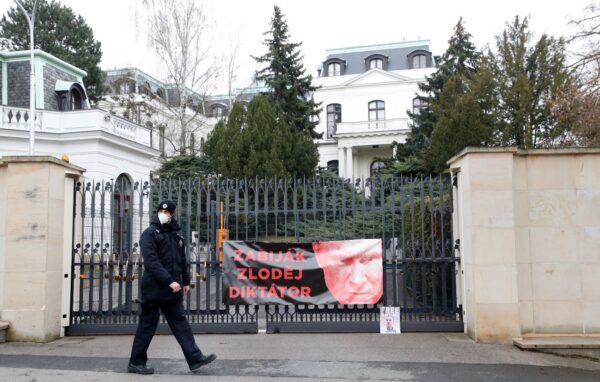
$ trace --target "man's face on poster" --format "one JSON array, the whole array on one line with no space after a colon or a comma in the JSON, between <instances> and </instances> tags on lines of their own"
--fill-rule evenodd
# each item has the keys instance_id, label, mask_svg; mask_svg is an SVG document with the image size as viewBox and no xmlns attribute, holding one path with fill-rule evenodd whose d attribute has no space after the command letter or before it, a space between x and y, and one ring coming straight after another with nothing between
<instances>
[{"instance_id":1,"label":"man's face on poster","mask_svg":"<svg viewBox=\"0 0 600 382\"><path fill-rule=\"evenodd\" d=\"M380 300L383 293L383 273L381 240L349 240L345 241L317 242L312 245L319 265L323 270L327 287L337 301L343 304L375 304Z\"/></svg>"},{"instance_id":2,"label":"man's face on poster","mask_svg":"<svg viewBox=\"0 0 600 382\"><path fill-rule=\"evenodd\" d=\"M394 318L388 317L386 319L386 329L389 333L390 332L394 330L393 319Z\"/></svg>"}]
</instances>

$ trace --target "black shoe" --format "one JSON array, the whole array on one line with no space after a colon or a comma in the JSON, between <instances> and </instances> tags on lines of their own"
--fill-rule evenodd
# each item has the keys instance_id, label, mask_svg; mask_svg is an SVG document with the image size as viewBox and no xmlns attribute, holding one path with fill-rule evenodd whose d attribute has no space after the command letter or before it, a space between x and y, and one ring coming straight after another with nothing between
<instances>
[{"instance_id":1,"label":"black shoe","mask_svg":"<svg viewBox=\"0 0 600 382\"><path fill-rule=\"evenodd\" d=\"M128 363L128 373L135 373L145 375L149 375L154 373L154 369L153 368L149 368L145 365L134 365L130 363L129 365Z\"/></svg>"},{"instance_id":2,"label":"black shoe","mask_svg":"<svg viewBox=\"0 0 600 382\"><path fill-rule=\"evenodd\" d=\"M200 360L200 361L190 365L190 369L193 373L194 372L198 371L201 367L210 363L216 359L218 357L214 354L209 354L211 355L205 356L203 355Z\"/></svg>"}]
</instances>

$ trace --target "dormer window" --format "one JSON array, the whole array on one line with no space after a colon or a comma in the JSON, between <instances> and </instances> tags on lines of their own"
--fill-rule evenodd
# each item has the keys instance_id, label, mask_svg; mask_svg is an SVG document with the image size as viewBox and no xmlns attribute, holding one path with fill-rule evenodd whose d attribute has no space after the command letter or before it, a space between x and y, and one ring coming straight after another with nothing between
<instances>
[{"instance_id":1,"label":"dormer window","mask_svg":"<svg viewBox=\"0 0 600 382\"><path fill-rule=\"evenodd\" d=\"M341 74L341 67L340 63L330 63L329 65L328 63L327 70L328 76L340 76Z\"/></svg>"},{"instance_id":2,"label":"dormer window","mask_svg":"<svg viewBox=\"0 0 600 382\"><path fill-rule=\"evenodd\" d=\"M344 75L345 61L342 60L337 58L333 58L326 61L325 61L323 66L325 70L324 76L329 77L336 76L340 76Z\"/></svg>"},{"instance_id":3,"label":"dormer window","mask_svg":"<svg viewBox=\"0 0 600 382\"><path fill-rule=\"evenodd\" d=\"M409 68L414 69L427 68L432 66L432 62L431 53L425 50L417 50L412 52L407 56L408 60Z\"/></svg>"},{"instance_id":4,"label":"dormer window","mask_svg":"<svg viewBox=\"0 0 600 382\"><path fill-rule=\"evenodd\" d=\"M412 67L415 69L421 68L425 68L427 67L426 56L422 54L421 54L414 56L412 60Z\"/></svg>"},{"instance_id":5,"label":"dormer window","mask_svg":"<svg viewBox=\"0 0 600 382\"><path fill-rule=\"evenodd\" d=\"M372 69L382 69L383 67L383 60L381 59L372 59L369 63L369 68Z\"/></svg>"},{"instance_id":6,"label":"dormer window","mask_svg":"<svg viewBox=\"0 0 600 382\"><path fill-rule=\"evenodd\" d=\"M83 97L79 90L75 87L73 87L70 92L70 99L69 106L70 110L79 110L83 109Z\"/></svg>"},{"instance_id":7,"label":"dormer window","mask_svg":"<svg viewBox=\"0 0 600 382\"><path fill-rule=\"evenodd\" d=\"M211 107L212 114L214 118L221 119L222 119L225 117L226 111L226 106L221 104L216 104Z\"/></svg>"},{"instance_id":8,"label":"dormer window","mask_svg":"<svg viewBox=\"0 0 600 382\"><path fill-rule=\"evenodd\" d=\"M380 54L374 54L365 58L366 70L379 69L383 70L387 70L388 58L387 56Z\"/></svg>"},{"instance_id":9,"label":"dormer window","mask_svg":"<svg viewBox=\"0 0 600 382\"><path fill-rule=\"evenodd\" d=\"M58 110L64 111L73 110L81 110L87 108L86 102L87 96L82 85L77 82L71 82L58 80L55 85L55 91L57 96Z\"/></svg>"}]
</instances>

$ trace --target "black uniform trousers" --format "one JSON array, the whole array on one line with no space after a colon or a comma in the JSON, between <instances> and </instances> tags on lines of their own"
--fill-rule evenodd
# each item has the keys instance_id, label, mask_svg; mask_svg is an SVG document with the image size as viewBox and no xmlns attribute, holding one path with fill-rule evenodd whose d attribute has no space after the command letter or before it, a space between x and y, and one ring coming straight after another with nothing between
<instances>
[{"instance_id":1,"label":"black uniform trousers","mask_svg":"<svg viewBox=\"0 0 600 382\"><path fill-rule=\"evenodd\" d=\"M147 352L153 337L156 331L160 316L159 309L165 317L171 330L178 342L185 356L188 365L192 365L200 361L202 357L202 353L196 344L191 329L184 312L183 303L182 298L160 301L145 301L141 303L142 310L132 348L130 363L134 365L145 365L148 359Z\"/></svg>"}]
</instances>

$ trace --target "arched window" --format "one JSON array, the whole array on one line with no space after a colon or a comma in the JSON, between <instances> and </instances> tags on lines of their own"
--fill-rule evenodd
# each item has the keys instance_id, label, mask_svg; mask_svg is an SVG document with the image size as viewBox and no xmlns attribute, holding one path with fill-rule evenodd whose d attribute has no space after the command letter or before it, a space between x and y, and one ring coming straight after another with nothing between
<instances>
[{"instance_id":1,"label":"arched window","mask_svg":"<svg viewBox=\"0 0 600 382\"><path fill-rule=\"evenodd\" d=\"M331 104L327 105L327 138L330 140L335 132L336 125L342 121L341 109L341 105L336 103L337 104Z\"/></svg>"},{"instance_id":2,"label":"arched window","mask_svg":"<svg viewBox=\"0 0 600 382\"><path fill-rule=\"evenodd\" d=\"M214 118L220 119L224 118L226 114L226 106L225 106L221 104L216 104L211 107L211 111Z\"/></svg>"},{"instance_id":3,"label":"arched window","mask_svg":"<svg viewBox=\"0 0 600 382\"><path fill-rule=\"evenodd\" d=\"M387 70L388 63L389 57L382 54L372 54L365 58L365 63L366 67L365 68L368 72L368 70L377 69Z\"/></svg>"},{"instance_id":4,"label":"arched window","mask_svg":"<svg viewBox=\"0 0 600 382\"><path fill-rule=\"evenodd\" d=\"M380 161L374 161L371 163L370 170L370 177L372 178L376 176L379 171L385 167L384 163Z\"/></svg>"},{"instance_id":5,"label":"arched window","mask_svg":"<svg viewBox=\"0 0 600 382\"><path fill-rule=\"evenodd\" d=\"M334 172L337 176L339 173L339 161L337 160L332 160L327 162L327 168L328 170Z\"/></svg>"},{"instance_id":6,"label":"arched window","mask_svg":"<svg viewBox=\"0 0 600 382\"><path fill-rule=\"evenodd\" d=\"M134 93L135 91L135 81L130 78L126 77L121 77L114 82L113 86L115 87L117 94L122 95L126 95L130 93Z\"/></svg>"},{"instance_id":7,"label":"arched window","mask_svg":"<svg viewBox=\"0 0 600 382\"><path fill-rule=\"evenodd\" d=\"M157 89L156 93L157 97L158 97L164 100L164 93L163 89L159 88L160 89Z\"/></svg>"},{"instance_id":8,"label":"arched window","mask_svg":"<svg viewBox=\"0 0 600 382\"><path fill-rule=\"evenodd\" d=\"M339 76L344 75L344 73L345 61L341 59L337 58L332 58L327 60L326 60L323 65L325 69L325 76L329 77L334 76Z\"/></svg>"},{"instance_id":9,"label":"arched window","mask_svg":"<svg viewBox=\"0 0 600 382\"><path fill-rule=\"evenodd\" d=\"M57 97L58 105L58 110L64 111L73 110L82 110L87 106L86 102L87 96L83 87L79 82L75 82L62 81L58 80L55 86L55 90Z\"/></svg>"},{"instance_id":10,"label":"arched window","mask_svg":"<svg viewBox=\"0 0 600 382\"><path fill-rule=\"evenodd\" d=\"M413 69L426 68L427 66L427 57L423 54L419 54L412 57L412 67Z\"/></svg>"},{"instance_id":11,"label":"arched window","mask_svg":"<svg viewBox=\"0 0 600 382\"><path fill-rule=\"evenodd\" d=\"M331 63L327 65L328 76L340 76L341 74L341 65L338 63Z\"/></svg>"},{"instance_id":12,"label":"arched window","mask_svg":"<svg viewBox=\"0 0 600 382\"><path fill-rule=\"evenodd\" d=\"M144 82L139 88L139 92L140 94L149 95L151 94L151 88L149 83L148 82Z\"/></svg>"},{"instance_id":13,"label":"arched window","mask_svg":"<svg viewBox=\"0 0 600 382\"><path fill-rule=\"evenodd\" d=\"M70 110L79 110L83 109L83 97L81 93L77 88L73 87L70 92Z\"/></svg>"},{"instance_id":14,"label":"arched window","mask_svg":"<svg viewBox=\"0 0 600 382\"><path fill-rule=\"evenodd\" d=\"M369 61L369 69L373 69L377 68L378 69L382 69L383 67L383 60L379 58L377 58Z\"/></svg>"},{"instance_id":15,"label":"arched window","mask_svg":"<svg viewBox=\"0 0 600 382\"><path fill-rule=\"evenodd\" d=\"M431 53L428 50L419 49L409 53L407 56L408 61L408 65L410 69L417 69L431 67L432 63Z\"/></svg>"},{"instance_id":16,"label":"arched window","mask_svg":"<svg viewBox=\"0 0 600 382\"><path fill-rule=\"evenodd\" d=\"M369 116L369 121L376 121L385 120L385 102L380 100L377 100L369 102L368 106Z\"/></svg>"},{"instance_id":17,"label":"arched window","mask_svg":"<svg viewBox=\"0 0 600 382\"><path fill-rule=\"evenodd\" d=\"M132 196L133 192L131 180L127 174L120 174L115 181L113 189L113 201L112 205L113 225L112 238L113 252L118 259L125 261L128 259L132 249L132 224L133 220L132 201Z\"/></svg>"}]
</instances>

